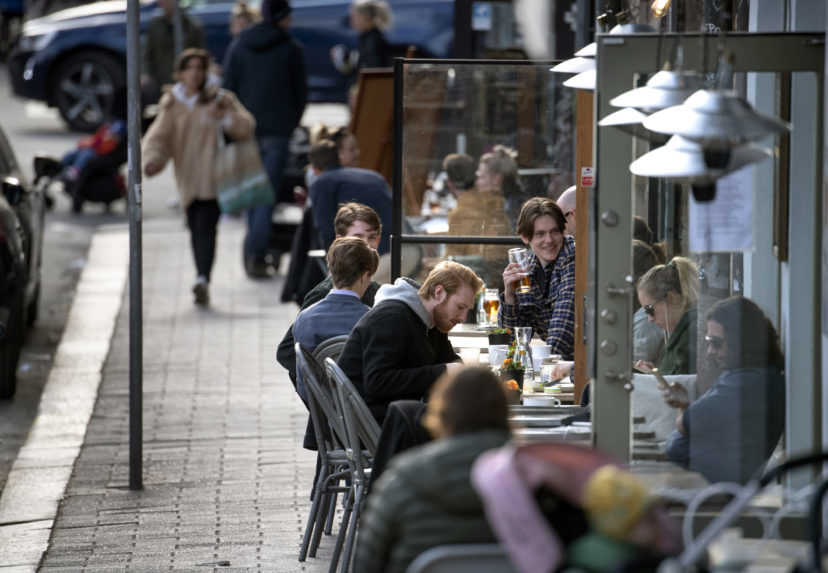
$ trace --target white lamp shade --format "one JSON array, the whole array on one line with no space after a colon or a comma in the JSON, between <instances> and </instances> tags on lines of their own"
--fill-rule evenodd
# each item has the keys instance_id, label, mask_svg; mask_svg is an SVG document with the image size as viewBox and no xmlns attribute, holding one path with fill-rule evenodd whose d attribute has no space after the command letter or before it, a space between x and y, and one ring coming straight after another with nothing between
<instances>
[{"instance_id":1,"label":"white lamp shade","mask_svg":"<svg viewBox=\"0 0 828 573\"><path fill-rule=\"evenodd\" d=\"M594 91L596 84L596 70L595 69L582 72L575 76L565 81L563 85L570 88Z\"/></svg>"},{"instance_id":2,"label":"white lamp shade","mask_svg":"<svg viewBox=\"0 0 828 573\"><path fill-rule=\"evenodd\" d=\"M631 107L651 112L682 104L687 98L701 86L702 80L698 73L667 70L662 70L653 75L644 86L627 91L611 100L610 105L623 108Z\"/></svg>"}]
</instances>

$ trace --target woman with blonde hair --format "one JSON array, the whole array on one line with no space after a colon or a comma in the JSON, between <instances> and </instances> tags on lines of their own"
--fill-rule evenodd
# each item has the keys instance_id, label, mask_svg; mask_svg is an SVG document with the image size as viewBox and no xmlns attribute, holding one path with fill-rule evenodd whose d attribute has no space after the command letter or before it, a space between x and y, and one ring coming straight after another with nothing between
<instances>
[{"instance_id":1,"label":"woman with blonde hair","mask_svg":"<svg viewBox=\"0 0 828 573\"><path fill-rule=\"evenodd\" d=\"M193 291L195 304L202 306L209 304L209 283L215 255L216 230L220 214L216 191L216 182L211 167L215 162L220 134L227 134L236 142L252 137L255 127L255 120L232 93L206 84L210 60L209 52L199 49L187 49L180 54L176 67L178 82L161 98L159 106L160 111L142 141L143 170L148 177L158 174L171 158L174 165L175 177L181 205L186 212L197 276Z\"/></svg>"},{"instance_id":2,"label":"woman with blonde hair","mask_svg":"<svg viewBox=\"0 0 828 573\"><path fill-rule=\"evenodd\" d=\"M665 264L654 266L641 277L637 284L638 299L650 322L654 322L664 330L665 342L664 350L658 365L659 370L663 375L696 373L697 341L697 303L700 289L697 266L692 260L682 257L675 257ZM654 364L644 361L637 361L636 366L645 370L653 368Z\"/></svg>"},{"instance_id":3,"label":"woman with blonde hair","mask_svg":"<svg viewBox=\"0 0 828 573\"><path fill-rule=\"evenodd\" d=\"M392 63L392 50L384 35L391 25L391 10L386 0L354 0L350 9L350 26L359 33L359 55L357 70L363 68L390 67Z\"/></svg>"}]
</instances>

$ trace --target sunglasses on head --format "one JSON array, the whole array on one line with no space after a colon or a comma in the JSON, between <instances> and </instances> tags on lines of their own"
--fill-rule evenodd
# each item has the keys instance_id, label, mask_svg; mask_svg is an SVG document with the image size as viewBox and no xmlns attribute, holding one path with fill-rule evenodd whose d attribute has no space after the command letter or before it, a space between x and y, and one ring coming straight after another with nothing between
<instances>
[{"instance_id":1,"label":"sunglasses on head","mask_svg":"<svg viewBox=\"0 0 828 573\"><path fill-rule=\"evenodd\" d=\"M714 349L717 350L721 349L724 344L724 340L722 337L714 336L705 336L704 339L707 344Z\"/></svg>"},{"instance_id":2,"label":"sunglasses on head","mask_svg":"<svg viewBox=\"0 0 828 573\"><path fill-rule=\"evenodd\" d=\"M654 304L643 305L644 312L651 317L655 315L655 311Z\"/></svg>"}]
</instances>

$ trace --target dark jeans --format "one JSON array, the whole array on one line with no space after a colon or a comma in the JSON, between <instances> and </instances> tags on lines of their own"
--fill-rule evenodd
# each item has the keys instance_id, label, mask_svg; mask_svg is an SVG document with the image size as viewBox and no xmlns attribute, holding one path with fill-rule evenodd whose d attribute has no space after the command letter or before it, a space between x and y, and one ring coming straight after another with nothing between
<instances>
[{"instance_id":1,"label":"dark jeans","mask_svg":"<svg viewBox=\"0 0 828 573\"><path fill-rule=\"evenodd\" d=\"M190 230L191 245L198 275L206 277L209 283L212 267L214 262L217 228L220 212L217 200L194 200L187 208L187 223Z\"/></svg>"},{"instance_id":2,"label":"dark jeans","mask_svg":"<svg viewBox=\"0 0 828 573\"><path fill-rule=\"evenodd\" d=\"M271 226L271 221L274 204L258 206L247 211L248 230L244 243L244 253L246 258L264 259L268 248ZM289 136L259 136L257 140L263 165L276 195L278 197L283 171L289 154Z\"/></svg>"}]
</instances>

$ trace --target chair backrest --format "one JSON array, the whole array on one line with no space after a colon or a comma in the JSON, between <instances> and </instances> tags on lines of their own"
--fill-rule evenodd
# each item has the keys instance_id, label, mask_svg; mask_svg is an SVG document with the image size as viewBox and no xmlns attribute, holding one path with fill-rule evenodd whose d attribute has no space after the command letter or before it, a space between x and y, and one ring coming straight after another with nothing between
<instances>
[{"instance_id":1,"label":"chair backrest","mask_svg":"<svg viewBox=\"0 0 828 573\"><path fill-rule=\"evenodd\" d=\"M419 555L407 568L406 573L517 573L504 550L499 544L493 543L491 544L470 544L444 545L431 548Z\"/></svg>"},{"instance_id":2,"label":"chair backrest","mask_svg":"<svg viewBox=\"0 0 828 573\"><path fill-rule=\"evenodd\" d=\"M329 436L332 440L329 447L341 449L347 442L347 436L344 425L344 421L335 403L335 398L331 392L331 387L327 380L327 375L325 371L312 355L297 342L295 346L295 350L297 367L301 372L303 382L308 389L308 405L318 443L324 436ZM325 432L326 426L331 431Z\"/></svg>"},{"instance_id":3,"label":"chair backrest","mask_svg":"<svg viewBox=\"0 0 828 573\"><path fill-rule=\"evenodd\" d=\"M343 401L343 407L351 406L356 424L356 430L364 448L373 457L376 452L380 434L380 427L364 400L356 388L337 364L331 358L327 358L324 363L330 379L334 381L341 394Z\"/></svg>"},{"instance_id":4,"label":"chair backrest","mask_svg":"<svg viewBox=\"0 0 828 573\"><path fill-rule=\"evenodd\" d=\"M336 361L339 357L349 336L348 334L342 334L344 335L335 336L322 341L314 350L313 355L320 364L324 364L324 360L329 357Z\"/></svg>"}]
</instances>

